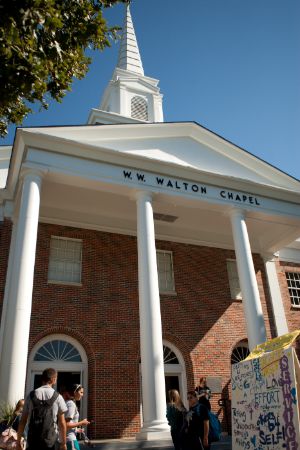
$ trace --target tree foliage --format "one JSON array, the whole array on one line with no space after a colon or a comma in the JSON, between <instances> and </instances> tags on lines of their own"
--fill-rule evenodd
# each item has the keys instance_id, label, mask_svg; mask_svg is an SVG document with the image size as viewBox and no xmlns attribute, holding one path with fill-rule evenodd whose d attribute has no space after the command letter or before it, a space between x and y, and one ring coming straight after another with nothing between
<instances>
[{"instance_id":1,"label":"tree foliage","mask_svg":"<svg viewBox=\"0 0 300 450\"><path fill-rule=\"evenodd\" d=\"M30 104L37 102L44 108L48 108L48 102L50 98L61 101L67 91L70 90L73 78L83 79L91 61L84 53L87 48L102 50L110 46L111 38L115 38L119 27L109 27L103 16L103 9L110 7L117 3L129 3L125 0L0 0L0 136L4 136L7 132L8 123L21 124L26 115L31 112Z\"/></svg>"}]
</instances>

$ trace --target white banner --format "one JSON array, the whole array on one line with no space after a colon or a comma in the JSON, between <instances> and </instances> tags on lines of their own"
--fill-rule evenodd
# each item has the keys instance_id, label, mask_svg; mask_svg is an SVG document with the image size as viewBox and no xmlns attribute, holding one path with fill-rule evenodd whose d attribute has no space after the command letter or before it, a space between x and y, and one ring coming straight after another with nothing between
<instances>
[{"instance_id":1,"label":"white banner","mask_svg":"<svg viewBox=\"0 0 300 450\"><path fill-rule=\"evenodd\" d=\"M295 450L300 448L299 415L299 410L297 386L297 377L299 380L299 363L293 347L272 351L254 359L246 360L232 366L232 450Z\"/></svg>"}]
</instances>

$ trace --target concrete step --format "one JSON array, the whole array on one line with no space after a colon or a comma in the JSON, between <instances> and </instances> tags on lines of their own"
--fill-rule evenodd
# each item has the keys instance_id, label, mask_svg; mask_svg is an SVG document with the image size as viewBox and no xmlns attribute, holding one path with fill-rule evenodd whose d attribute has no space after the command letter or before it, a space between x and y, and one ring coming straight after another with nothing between
<instances>
[{"instance_id":1,"label":"concrete step","mask_svg":"<svg viewBox=\"0 0 300 450\"><path fill-rule=\"evenodd\" d=\"M130 450L151 449L174 450L174 448L171 440L149 441L138 441L134 439L117 439L115 440L100 440L90 441L93 447L86 445L83 443L80 444L82 449L87 450L92 448L95 450ZM231 436L225 436L220 442L212 443L211 450L232 450L231 440Z\"/></svg>"}]
</instances>

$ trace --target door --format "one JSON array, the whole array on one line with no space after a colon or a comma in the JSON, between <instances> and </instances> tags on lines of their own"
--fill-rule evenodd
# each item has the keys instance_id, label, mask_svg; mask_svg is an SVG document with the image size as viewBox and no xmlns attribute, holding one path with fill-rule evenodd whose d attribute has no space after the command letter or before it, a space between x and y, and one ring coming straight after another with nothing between
<instances>
[{"instance_id":1,"label":"door","mask_svg":"<svg viewBox=\"0 0 300 450\"><path fill-rule=\"evenodd\" d=\"M165 375L166 396L166 402L169 402L168 395L169 390L175 389L176 390L181 394L179 384L179 376L177 375Z\"/></svg>"},{"instance_id":2,"label":"door","mask_svg":"<svg viewBox=\"0 0 300 450\"><path fill-rule=\"evenodd\" d=\"M56 390L61 393L63 392L65 388L72 385L73 384L82 384L81 379L81 374L80 372L58 371L57 382L55 386L53 386L55 390ZM41 386L42 382L41 378L43 374L39 373L35 373L34 376L33 385L33 389L36 389Z\"/></svg>"}]
</instances>

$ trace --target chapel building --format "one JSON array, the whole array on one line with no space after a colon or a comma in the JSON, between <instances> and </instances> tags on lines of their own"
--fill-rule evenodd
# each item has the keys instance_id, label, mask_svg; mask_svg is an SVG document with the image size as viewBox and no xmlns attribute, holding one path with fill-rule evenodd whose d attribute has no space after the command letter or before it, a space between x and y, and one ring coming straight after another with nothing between
<instances>
[{"instance_id":1,"label":"chapel building","mask_svg":"<svg viewBox=\"0 0 300 450\"><path fill-rule=\"evenodd\" d=\"M120 48L118 62L99 107L91 111L87 125L25 128L17 129L13 147L1 147L0 152L0 296L1 315L0 348L0 400L14 403L39 384L42 371L49 366L58 370L58 391L69 382L79 382L85 387L85 395L80 407L82 415L94 421L89 430L93 438L136 437L140 439L156 439L170 436L166 418L166 392L172 388L178 388L185 402L187 391L198 385L200 376L206 376L213 393L212 409L219 413L224 431L230 432L231 365L245 358L256 345L300 327L300 182L195 122L164 123L162 97L157 80L145 75L128 6Z\"/></svg>"}]
</instances>

